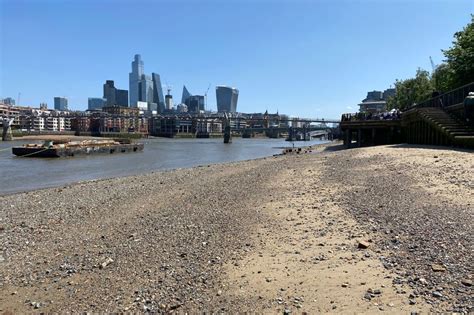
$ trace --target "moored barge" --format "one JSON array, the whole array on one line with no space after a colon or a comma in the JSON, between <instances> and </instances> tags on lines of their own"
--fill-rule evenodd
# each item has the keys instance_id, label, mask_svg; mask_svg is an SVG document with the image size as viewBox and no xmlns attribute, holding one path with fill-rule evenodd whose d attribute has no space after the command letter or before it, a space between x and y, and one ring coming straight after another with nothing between
<instances>
[{"instance_id":1,"label":"moored barge","mask_svg":"<svg viewBox=\"0 0 474 315\"><path fill-rule=\"evenodd\" d=\"M73 141L54 141L48 140L41 144L26 144L22 146L13 147L12 152L14 155L24 157L45 157L49 158L56 157L73 157L79 155L106 154L133 152L143 151L144 143L133 143L128 139L107 139L105 140L95 140Z\"/></svg>"}]
</instances>

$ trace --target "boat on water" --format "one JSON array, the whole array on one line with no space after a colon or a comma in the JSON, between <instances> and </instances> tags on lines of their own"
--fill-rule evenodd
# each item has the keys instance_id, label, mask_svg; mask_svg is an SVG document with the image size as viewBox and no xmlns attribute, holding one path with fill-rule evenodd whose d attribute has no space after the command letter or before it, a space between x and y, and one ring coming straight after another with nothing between
<instances>
[{"instance_id":1,"label":"boat on water","mask_svg":"<svg viewBox=\"0 0 474 315\"><path fill-rule=\"evenodd\" d=\"M94 140L72 141L67 140L61 141L46 140L41 144L37 143L14 147L12 149L12 153L17 156L26 157L73 157L77 155L108 154L134 152L142 151L144 147L144 143L134 143L129 139L106 139L102 140Z\"/></svg>"}]
</instances>

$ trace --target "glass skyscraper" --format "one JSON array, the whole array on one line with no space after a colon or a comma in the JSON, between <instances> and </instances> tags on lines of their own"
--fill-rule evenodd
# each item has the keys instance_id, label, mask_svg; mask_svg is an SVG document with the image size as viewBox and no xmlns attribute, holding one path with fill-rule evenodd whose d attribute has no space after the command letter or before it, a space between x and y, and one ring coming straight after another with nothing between
<instances>
[{"instance_id":1,"label":"glass skyscraper","mask_svg":"<svg viewBox=\"0 0 474 315\"><path fill-rule=\"evenodd\" d=\"M183 85L183 89L181 103L185 104L187 99L191 96L191 93L187 90L186 86Z\"/></svg>"},{"instance_id":2,"label":"glass skyscraper","mask_svg":"<svg viewBox=\"0 0 474 315\"><path fill-rule=\"evenodd\" d=\"M144 73L144 64L139 54L136 54L132 63L132 71L129 75L129 85L130 107L136 107L139 100L140 102L140 92L141 94L140 82Z\"/></svg>"},{"instance_id":3,"label":"glass skyscraper","mask_svg":"<svg viewBox=\"0 0 474 315\"><path fill-rule=\"evenodd\" d=\"M67 98L61 97L54 97L54 109L56 110L63 111L67 111L68 109L68 102Z\"/></svg>"},{"instance_id":4,"label":"glass skyscraper","mask_svg":"<svg viewBox=\"0 0 474 315\"><path fill-rule=\"evenodd\" d=\"M227 112L234 113L236 112L238 97L239 92L238 89L225 86L216 86L216 96L217 106L218 112Z\"/></svg>"},{"instance_id":5,"label":"glass skyscraper","mask_svg":"<svg viewBox=\"0 0 474 315\"><path fill-rule=\"evenodd\" d=\"M88 108L89 110L102 109L102 108L106 103L107 100L104 98L88 98Z\"/></svg>"},{"instance_id":6,"label":"glass skyscraper","mask_svg":"<svg viewBox=\"0 0 474 315\"><path fill-rule=\"evenodd\" d=\"M153 91L153 102L156 103L160 112L164 110L165 108L165 99L164 99L162 87L161 82L160 75L156 73L152 73Z\"/></svg>"},{"instance_id":7,"label":"glass skyscraper","mask_svg":"<svg viewBox=\"0 0 474 315\"><path fill-rule=\"evenodd\" d=\"M165 101L163 94L160 76L156 73L152 73L152 77L144 73L144 63L139 54L136 54L132 63L132 71L129 75L130 107L137 107L139 102L144 102L148 103L147 110L163 110L165 107Z\"/></svg>"},{"instance_id":8,"label":"glass skyscraper","mask_svg":"<svg viewBox=\"0 0 474 315\"><path fill-rule=\"evenodd\" d=\"M103 98L106 99L106 105L109 106L119 106L128 107L128 92L127 90L123 90L117 89L114 85L114 81L112 80L107 80L105 84L103 86Z\"/></svg>"}]
</instances>

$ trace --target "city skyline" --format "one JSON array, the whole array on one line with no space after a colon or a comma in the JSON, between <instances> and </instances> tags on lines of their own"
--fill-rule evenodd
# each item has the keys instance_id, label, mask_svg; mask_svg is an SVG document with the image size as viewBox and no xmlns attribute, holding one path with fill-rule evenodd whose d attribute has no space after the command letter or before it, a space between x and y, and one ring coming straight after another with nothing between
<instances>
[{"instance_id":1,"label":"city skyline","mask_svg":"<svg viewBox=\"0 0 474 315\"><path fill-rule=\"evenodd\" d=\"M16 98L21 93L21 105L37 106L44 101L52 106L53 97L59 95L68 97L70 109L86 110L89 97L100 97L102 84L107 80L114 80L119 87L128 86L127 74L130 70L130 57L140 53L147 62L147 69L160 72L162 86L172 86L173 99L180 100L180 88L185 84L200 96L204 94L210 82L214 86L222 84L238 87L243 93L239 100L239 112L278 111L297 116L338 118L341 112L357 111L357 105L368 90L392 87L395 80L413 76L416 68L431 69L429 56L438 64L443 60L441 50L451 46L452 35L469 21L473 6L472 1L440 1L427 5L426 1L390 1L382 6L370 1L329 3L325 1L311 3L303 1L276 1L270 8L266 2L221 4L213 2L160 3L138 2L139 10L130 10L134 4L126 1L112 11L106 1L73 3L61 3L53 1L2 1L2 66L0 96ZM131 21L138 18L145 24L141 33L131 32ZM165 8L168 14L154 24L152 11ZM245 25L238 27L223 22L245 18ZM208 97L208 109L217 110L215 97ZM65 43L53 52L50 47L57 41ZM121 44L111 53L108 45L113 42ZM176 20L181 22L168 30L170 24ZM158 41L145 41L153 35ZM105 41L101 41L105 34L110 35ZM103 16L93 12L105 12ZM74 34L69 40L67 34Z\"/></svg>"}]
</instances>

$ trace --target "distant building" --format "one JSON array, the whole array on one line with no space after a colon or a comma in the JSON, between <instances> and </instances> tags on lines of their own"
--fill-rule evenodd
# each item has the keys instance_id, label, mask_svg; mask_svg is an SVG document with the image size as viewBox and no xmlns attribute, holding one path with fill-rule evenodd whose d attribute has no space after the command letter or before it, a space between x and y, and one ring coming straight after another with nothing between
<instances>
[{"instance_id":1,"label":"distant building","mask_svg":"<svg viewBox=\"0 0 474 315\"><path fill-rule=\"evenodd\" d=\"M178 104L177 107L177 112L181 113L185 113L188 112L188 108L186 104L180 103L182 104Z\"/></svg>"},{"instance_id":2,"label":"distant building","mask_svg":"<svg viewBox=\"0 0 474 315\"><path fill-rule=\"evenodd\" d=\"M112 80L107 80L105 84L103 86L103 98L106 99L106 106L122 106L127 107L128 105L128 92L127 90L123 90L117 89L114 85L114 81Z\"/></svg>"},{"instance_id":3,"label":"distant building","mask_svg":"<svg viewBox=\"0 0 474 315\"><path fill-rule=\"evenodd\" d=\"M187 99L191 96L193 95L187 90L186 86L183 85L183 89L181 103L184 103L185 104Z\"/></svg>"},{"instance_id":4,"label":"distant building","mask_svg":"<svg viewBox=\"0 0 474 315\"><path fill-rule=\"evenodd\" d=\"M222 112L235 113L237 108L238 95L239 93L238 89L225 86L216 86L216 94L217 106L218 112Z\"/></svg>"},{"instance_id":5,"label":"distant building","mask_svg":"<svg viewBox=\"0 0 474 315\"><path fill-rule=\"evenodd\" d=\"M394 88L390 88L383 91L375 91L368 92L366 98L359 104L358 104L360 112L368 112L372 113L383 112L387 110L387 100L395 95L396 91Z\"/></svg>"},{"instance_id":6,"label":"distant building","mask_svg":"<svg viewBox=\"0 0 474 315\"><path fill-rule=\"evenodd\" d=\"M6 97L8 98L4 98L2 101L3 104L10 105L15 105L15 100L12 98L10 97Z\"/></svg>"},{"instance_id":7,"label":"distant building","mask_svg":"<svg viewBox=\"0 0 474 315\"><path fill-rule=\"evenodd\" d=\"M103 98L88 98L88 109L91 110L96 110L101 109L105 106L107 105L107 99Z\"/></svg>"},{"instance_id":8,"label":"distant building","mask_svg":"<svg viewBox=\"0 0 474 315\"><path fill-rule=\"evenodd\" d=\"M132 63L132 71L129 75L129 85L130 107L136 107L137 103L140 99L139 94L140 96L140 81L144 72L144 64L139 54L136 54Z\"/></svg>"},{"instance_id":9,"label":"distant building","mask_svg":"<svg viewBox=\"0 0 474 315\"><path fill-rule=\"evenodd\" d=\"M381 91L374 91L376 90L369 92L368 91L367 96L363 101L378 101L383 99L383 92Z\"/></svg>"},{"instance_id":10,"label":"distant building","mask_svg":"<svg viewBox=\"0 0 474 315\"><path fill-rule=\"evenodd\" d=\"M386 101L391 97L395 96L396 92L396 89L394 88L388 88L390 89L386 89L383 93L383 99Z\"/></svg>"},{"instance_id":11,"label":"distant building","mask_svg":"<svg viewBox=\"0 0 474 315\"><path fill-rule=\"evenodd\" d=\"M165 104L166 110L172 110L173 106L173 100L172 95L168 94L165 97Z\"/></svg>"},{"instance_id":12,"label":"distant building","mask_svg":"<svg viewBox=\"0 0 474 315\"><path fill-rule=\"evenodd\" d=\"M54 97L54 109L56 110L63 111L67 111L68 109L68 102L67 98L61 97Z\"/></svg>"},{"instance_id":13,"label":"distant building","mask_svg":"<svg viewBox=\"0 0 474 315\"><path fill-rule=\"evenodd\" d=\"M160 75L156 73L152 73L153 93L153 103L155 103L158 111L161 112L165 109L165 99L164 99L162 87L161 82Z\"/></svg>"},{"instance_id":14,"label":"distant building","mask_svg":"<svg viewBox=\"0 0 474 315\"><path fill-rule=\"evenodd\" d=\"M116 89L115 100L116 98L116 105L119 106L123 106L128 107L128 90Z\"/></svg>"},{"instance_id":15,"label":"distant building","mask_svg":"<svg viewBox=\"0 0 474 315\"><path fill-rule=\"evenodd\" d=\"M40 103L39 108L41 110L47 110L48 108L48 107L47 103Z\"/></svg>"},{"instance_id":16,"label":"distant building","mask_svg":"<svg viewBox=\"0 0 474 315\"><path fill-rule=\"evenodd\" d=\"M185 104L187 105L188 111L188 112L193 113L197 113L205 110L205 100L204 96L198 95L191 95L186 99Z\"/></svg>"},{"instance_id":17,"label":"distant building","mask_svg":"<svg viewBox=\"0 0 474 315\"><path fill-rule=\"evenodd\" d=\"M364 101L358 105L359 107L359 111L362 112L372 112L370 113L382 112L386 110L386 101L384 100L381 100L377 101Z\"/></svg>"},{"instance_id":18,"label":"distant building","mask_svg":"<svg viewBox=\"0 0 474 315\"><path fill-rule=\"evenodd\" d=\"M139 102L144 102L148 103L147 108L150 110L157 110L159 109L164 110L165 106L165 101L163 94L160 76L156 73L152 73L152 77L144 73L144 64L139 54L136 54L132 63L132 70L129 74L130 103L130 107L137 107Z\"/></svg>"},{"instance_id":19,"label":"distant building","mask_svg":"<svg viewBox=\"0 0 474 315\"><path fill-rule=\"evenodd\" d=\"M103 112L113 115L126 116L138 116L139 114L139 110L138 108L134 108L118 106L104 106L102 109Z\"/></svg>"}]
</instances>

